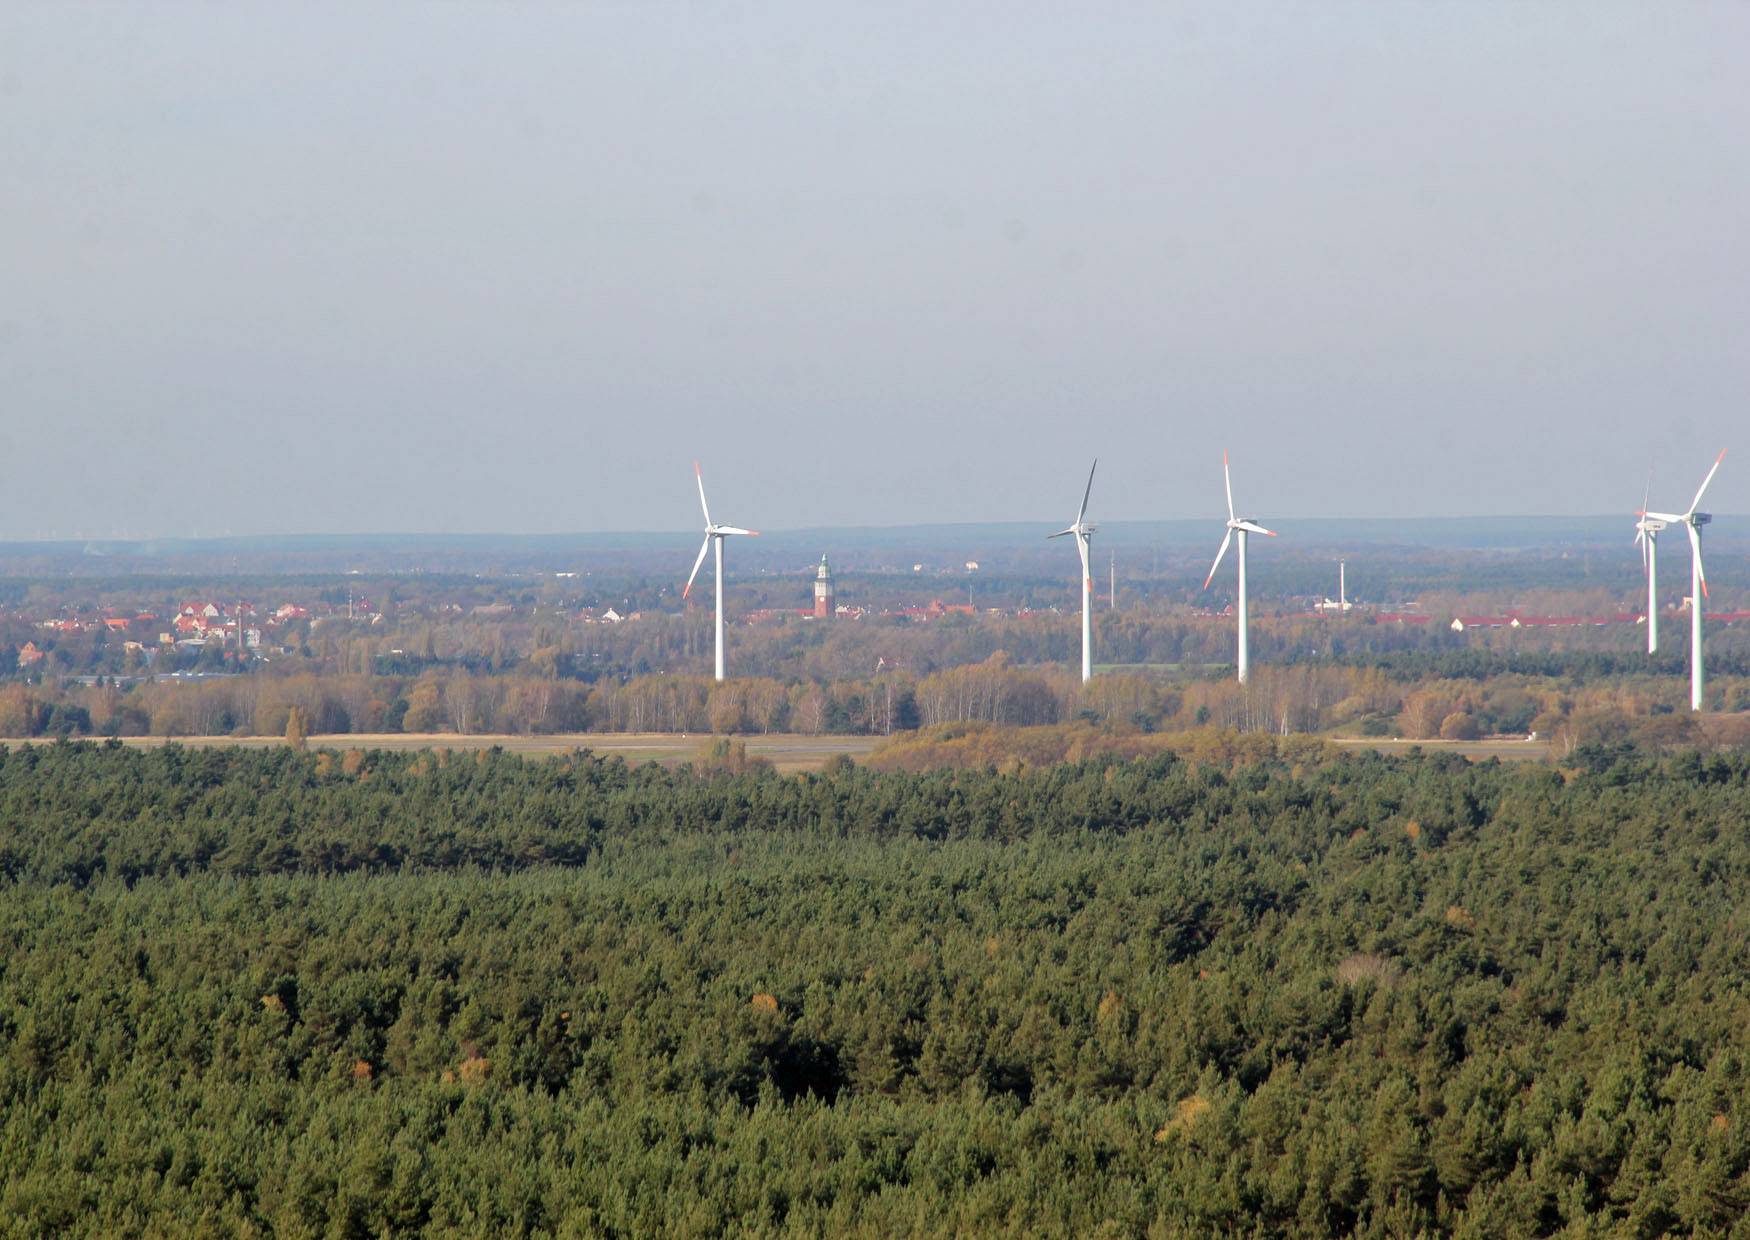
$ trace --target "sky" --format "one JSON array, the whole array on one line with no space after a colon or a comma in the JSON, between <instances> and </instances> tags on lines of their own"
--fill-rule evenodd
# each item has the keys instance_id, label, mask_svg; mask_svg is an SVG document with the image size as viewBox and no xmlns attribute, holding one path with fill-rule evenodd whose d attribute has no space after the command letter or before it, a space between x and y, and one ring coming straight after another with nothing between
<instances>
[{"instance_id":1,"label":"sky","mask_svg":"<svg viewBox=\"0 0 1750 1240\"><path fill-rule=\"evenodd\" d=\"M10 0L0 18L0 537L686 529L700 524L691 466L702 461L716 519L757 528L1015 520L1068 524L1095 456L1094 521L1225 515L1219 461L1230 449L1239 508L1260 517L1630 513L1652 477L1654 507L1684 505L1720 448L1734 446L1708 497L1716 512L1750 512L1750 142L1750 5L1577 3L845 4L336 4L99 6Z\"/></svg>"}]
</instances>

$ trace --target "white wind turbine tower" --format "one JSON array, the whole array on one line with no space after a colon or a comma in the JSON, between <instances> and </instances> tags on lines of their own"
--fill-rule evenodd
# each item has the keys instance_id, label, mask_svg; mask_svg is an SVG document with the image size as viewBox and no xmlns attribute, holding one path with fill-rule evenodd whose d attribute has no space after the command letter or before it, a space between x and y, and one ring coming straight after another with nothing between
<instances>
[{"instance_id":1,"label":"white wind turbine tower","mask_svg":"<svg viewBox=\"0 0 1750 1240\"><path fill-rule=\"evenodd\" d=\"M1636 542L1641 549L1647 589L1647 647L1649 655L1657 652L1658 644L1657 551L1657 535L1668 527L1666 521L1654 518L1645 509L1650 496L1650 479L1636 525Z\"/></svg>"},{"instance_id":2,"label":"white wind turbine tower","mask_svg":"<svg viewBox=\"0 0 1750 1240\"><path fill-rule=\"evenodd\" d=\"M1085 684L1091 677L1091 597L1090 536L1098 528L1085 522L1086 511L1097 462L1097 458L1091 468L1083 499L1075 521L1070 527L1047 536L1050 539L1074 534L1082 567L1082 651L1081 678Z\"/></svg>"},{"instance_id":3,"label":"white wind turbine tower","mask_svg":"<svg viewBox=\"0 0 1750 1240\"><path fill-rule=\"evenodd\" d=\"M1703 496L1725 456L1723 449L1697 492L1687 512L1680 514L1646 512L1644 518L1685 526L1692 552L1691 625L1691 710L1697 712L1703 710L1704 678L1702 632L1707 590L1701 552L1701 527L1711 521L1711 515L1697 510Z\"/></svg>"},{"instance_id":4,"label":"white wind turbine tower","mask_svg":"<svg viewBox=\"0 0 1750 1240\"><path fill-rule=\"evenodd\" d=\"M705 519L705 538L683 592L683 601L687 596L709 550L715 549L715 680L721 683L725 678L724 633L724 573L723 542L726 537L732 535L758 536L756 531L713 523L708 508L699 465L695 461L695 469L701 505Z\"/></svg>"},{"instance_id":5,"label":"white wind turbine tower","mask_svg":"<svg viewBox=\"0 0 1750 1240\"><path fill-rule=\"evenodd\" d=\"M1248 675L1248 625L1246 568L1248 537L1252 532L1272 537L1277 535L1249 518L1238 518L1234 511L1227 451L1223 451L1224 480L1229 516L1223 541L1204 585L1207 589L1231 542L1238 533L1237 548L1238 583L1236 607L1238 633L1237 654L1237 680L1244 685Z\"/></svg>"}]
</instances>

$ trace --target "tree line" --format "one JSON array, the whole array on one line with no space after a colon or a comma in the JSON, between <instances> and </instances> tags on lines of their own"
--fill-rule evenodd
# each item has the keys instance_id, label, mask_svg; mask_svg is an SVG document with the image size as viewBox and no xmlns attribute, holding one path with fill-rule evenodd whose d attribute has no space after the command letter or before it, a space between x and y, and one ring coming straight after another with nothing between
<instances>
[{"instance_id":1,"label":"tree line","mask_svg":"<svg viewBox=\"0 0 1750 1240\"><path fill-rule=\"evenodd\" d=\"M1431 665L1412 678L1399 669L1328 662L1256 667L1246 687L1220 671L1169 669L1116 670L1084 683L1066 666L1017 664L1001 651L976 664L954 665L920 676L901 668L846 680L737 676L719 684L704 676L650 675L588 683L556 675L433 670L414 676L262 674L195 681L0 683L0 736L284 736L295 711L310 734L558 734L595 732L772 733L890 735L921 727L971 723L1049 727L1079 721L1152 733L1210 726L1278 734L1338 731L1422 739L1538 734L1574 745L1613 727L1659 734L1666 745L1701 744L1705 738L1688 712L1686 682L1644 670L1591 677L1499 669L1487 676ZM1750 717L1750 678L1719 674L1709 684L1710 711Z\"/></svg>"}]
</instances>

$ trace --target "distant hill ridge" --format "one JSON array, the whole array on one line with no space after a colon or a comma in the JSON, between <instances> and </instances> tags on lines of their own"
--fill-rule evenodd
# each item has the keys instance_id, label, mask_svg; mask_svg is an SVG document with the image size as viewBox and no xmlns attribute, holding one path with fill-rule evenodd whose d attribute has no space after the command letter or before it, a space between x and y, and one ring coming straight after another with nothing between
<instances>
[{"instance_id":1,"label":"distant hill ridge","mask_svg":"<svg viewBox=\"0 0 1750 1240\"><path fill-rule=\"evenodd\" d=\"M133 539L0 540L0 558L77 555L143 558L236 554L332 552L388 553L432 551L554 553L666 548L677 540L696 538L692 530L541 533L299 533ZM1380 517L1272 517L1282 534L1300 545L1384 546L1490 550L1561 546L1617 546L1632 537L1631 516ZM790 546L885 547L941 550L977 546L1030 547L1051 530L1050 520L1036 522L950 523L877 526L816 526L764 531L762 544L750 545L746 553ZM1100 523L1097 542L1110 547L1203 546L1220 523L1214 517ZM1750 539L1750 523L1720 514L1708 531L1710 543Z\"/></svg>"}]
</instances>

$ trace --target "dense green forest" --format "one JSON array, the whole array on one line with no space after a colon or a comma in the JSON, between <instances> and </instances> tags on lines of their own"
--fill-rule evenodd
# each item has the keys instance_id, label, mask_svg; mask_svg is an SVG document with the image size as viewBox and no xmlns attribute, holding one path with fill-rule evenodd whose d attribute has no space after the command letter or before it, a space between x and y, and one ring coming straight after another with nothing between
<instances>
[{"instance_id":1,"label":"dense green forest","mask_svg":"<svg viewBox=\"0 0 1750 1240\"><path fill-rule=\"evenodd\" d=\"M1027 768L906 773L836 765L818 776L635 767L590 757L153 749L77 744L0 751L0 1231L10 1234L378 1235L416 1229L477 1235L980 1234L1727 1235L1750 1206L1750 954L1741 906L1750 887L1750 760L1584 746L1567 769L1332 752L1311 742L1252 737L1221 764L1164 754Z\"/></svg>"}]
</instances>

